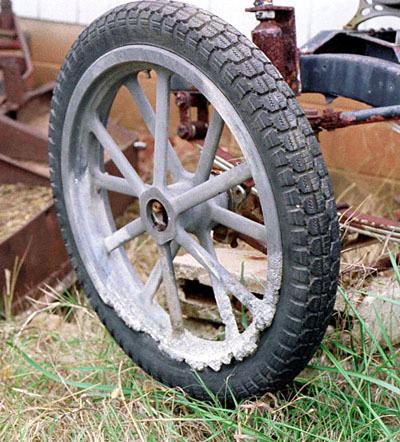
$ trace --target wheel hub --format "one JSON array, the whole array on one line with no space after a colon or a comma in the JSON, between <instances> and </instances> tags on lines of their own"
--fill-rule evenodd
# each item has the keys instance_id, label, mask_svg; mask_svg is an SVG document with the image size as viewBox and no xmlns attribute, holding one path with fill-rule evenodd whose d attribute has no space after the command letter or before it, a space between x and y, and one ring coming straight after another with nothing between
<instances>
[{"instance_id":1,"label":"wheel hub","mask_svg":"<svg viewBox=\"0 0 400 442\"><path fill-rule=\"evenodd\" d=\"M154 200L151 204L150 210L151 222L153 222L154 227L157 231L162 232L166 230L168 226L169 219L168 218L168 214L165 208L162 204L162 203L156 200Z\"/></svg>"},{"instance_id":2,"label":"wheel hub","mask_svg":"<svg viewBox=\"0 0 400 442\"><path fill-rule=\"evenodd\" d=\"M162 245L174 239L176 234L176 229L177 215L170 201L171 198L165 193L154 187L152 187L143 193L140 198L140 213L146 229L149 234L153 237L157 244Z\"/></svg>"},{"instance_id":3,"label":"wheel hub","mask_svg":"<svg viewBox=\"0 0 400 442\"><path fill-rule=\"evenodd\" d=\"M192 185L190 181L178 183L163 191L157 188L153 187L144 192L140 198L140 209L141 217L145 225L147 233L153 237L157 244L162 245L174 239L176 234L176 229L178 225L182 226L186 231L195 234L200 232L212 225L211 216L211 205L213 204L225 208L228 206L228 194L220 195L211 200L189 209L182 213L177 213L174 207L174 198L184 193L190 189Z\"/></svg>"}]
</instances>

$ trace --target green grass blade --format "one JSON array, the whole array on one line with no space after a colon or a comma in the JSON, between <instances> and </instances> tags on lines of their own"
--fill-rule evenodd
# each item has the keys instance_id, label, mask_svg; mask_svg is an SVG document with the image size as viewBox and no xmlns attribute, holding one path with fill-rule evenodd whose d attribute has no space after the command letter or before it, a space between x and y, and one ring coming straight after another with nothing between
<instances>
[{"instance_id":1,"label":"green grass blade","mask_svg":"<svg viewBox=\"0 0 400 442\"><path fill-rule=\"evenodd\" d=\"M357 394L361 401L374 417L379 424L386 435L386 436L391 437L392 433L387 427L368 401L364 397L352 380L345 369L344 369L340 363L329 350L324 344L321 344L322 348L329 359L334 365L338 371L346 380L352 388L355 393Z\"/></svg>"},{"instance_id":2,"label":"green grass blade","mask_svg":"<svg viewBox=\"0 0 400 442\"><path fill-rule=\"evenodd\" d=\"M34 361L29 355L19 348L9 342L10 347L14 350L18 352L29 365L39 372L48 379L57 382L80 389L85 390L96 390L100 392L111 393L116 390L117 386L97 384L88 383L68 380L63 378L58 374L45 369L39 364ZM124 395L130 396L133 390L122 387L122 391Z\"/></svg>"}]
</instances>

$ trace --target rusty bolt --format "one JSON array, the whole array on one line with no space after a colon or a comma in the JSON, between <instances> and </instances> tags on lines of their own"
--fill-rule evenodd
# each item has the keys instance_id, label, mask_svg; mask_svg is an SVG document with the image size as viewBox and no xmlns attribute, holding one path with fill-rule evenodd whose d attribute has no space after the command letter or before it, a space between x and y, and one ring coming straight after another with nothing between
<instances>
[{"instance_id":1,"label":"rusty bolt","mask_svg":"<svg viewBox=\"0 0 400 442\"><path fill-rule=\"evenodd\" d=\"M195 135L195 131L190 123L184 123L180 124L177 131L177 135L181 138L185 140L188 140L193 139L194 135Z\"/></svg>"},{"instance_id":2,"label":"rusty bolt","mask_svg":"<svg viewBox=\"0 0 400 442\"><path fill-rule=\"evenodd\" d=\"M163 212L163 207L161 203L157 201L154 201L152 204L152 209L153 213L158 214Z\"/></svg>"}]
</instances>

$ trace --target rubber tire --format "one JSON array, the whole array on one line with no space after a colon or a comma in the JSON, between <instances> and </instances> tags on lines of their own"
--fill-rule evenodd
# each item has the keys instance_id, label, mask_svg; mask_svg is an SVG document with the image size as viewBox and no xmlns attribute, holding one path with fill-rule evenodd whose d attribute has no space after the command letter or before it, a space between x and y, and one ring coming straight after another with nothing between
<instances>
[{"instance_id":1,"label":"rubber tire","mask_svg":"<svg viewBox=\"0 0 400 442\"><path fill-rule=\"evenodd\" d=\"M62 232L74 267L94 308L104 324L119 345L135 362L156 379L169 386L180 387L199 400L209 399L209 394L201 383L222 400L231 401L233 395L239 400L282 388L302 371L320 344L331 316L336 296L339 267L340 243L336 206L328 173L321 154L320 147L304 114L286 83L261 51L230 25L208 12L182 3L156 0L134 2L118 7L99 18L82 33L71 49L59 75L52 104L50 127L49 153L52 184ZM81 76L92 63L107 52L128 44L147 44L165 49L180 55L206 74L224 93L236 109L253 138L271 181L278 208L284 255L283 279L277 311L272 326L262 334L257 352L243 361L234 361L217 372L209 369L196 373L185 363L174 360L159 350L157 343L146 334L133 331L119 318L113 309L103 303L91 281L81 259L70 228L63 198L63 188L61 180L61 143L64 120L70 98Z\"/></svg>"}]
</instances>

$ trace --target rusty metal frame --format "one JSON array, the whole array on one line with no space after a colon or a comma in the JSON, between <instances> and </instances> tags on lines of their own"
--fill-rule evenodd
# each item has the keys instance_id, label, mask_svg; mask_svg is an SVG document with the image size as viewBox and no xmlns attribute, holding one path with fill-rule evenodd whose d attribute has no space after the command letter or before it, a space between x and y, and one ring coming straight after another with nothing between
<instances>
[{"instance_id":1,"label":"rusty metal frame","mask_svg":"<svg viewBox=\"0 0 400 442\"><path fill-rule=\"evenodd\" d=\"M383 1L375 0L368 2L361 0L358 13L364 10L364 15L357 14L346 31L325 31L316 36L301 49L301 66L300 70L302 83L301 88L302 92L317 92L328 93L327 99L343 96L350 98L361 98L364 102L376 106L370 109L350 112L336 112L329 108L320 112L310 109L306 110L306 114L315 131L332 130L358 125L388 121L397 121L400 117L400 95L397 96L400 89L396 86L400 81L400 31L388 30L371 31L367 32L355 31L360 23L375 16L388 15L400 16L400 1L391 0ZM364 214L346 207L338 208L338 215L343 227L349 229L358 236L346 246L357 247L364 247L379 239L399 240L400 230L400 223L394 220ZM260 11L274 10L271 0L255 0L255 8L250 9L262 23L270 20L275 25L274 17L261 15ZM262 41L254 40L271 59L280 61L280 57ZM384 257L376 263L376 272L384 271L391 267L391 258ZM359 84L346 85L343 80L350 71L352 78L360 78ZM265 37L265 42L270 40L267 30ZM346 90L350 87L358 90ZM369 8L366 15L365 8Z\"/></svg>"},{"instance_id":2,"label":"rusty metal frame","mask_svg":"<svg viewBox=\"0 0 400 442\"><path fill-rule=\"evenodd\" d=\"M297 41L295 11L294 7L275 6L270 2L256 1L254 7L246 9L246 12L255 13L257 19L260 23L252 32L253 41L261 50L267 54L269 58L285 79L293 91L298 95L301 91L301 86L299 78L299 51L297 47Z\"/></svg>"},{"instance_id":3,"label":"rusty metal frame","mask_svg":"<svg viewBox=\"0 0 400 442\"><path fill-rule=\"evenodd\" d=\"M311 124L315 131L326 130L334 130L351 126L361 125L396 120L400 119L400 105L392 106L355 111L340 112L329 109L319 112L311 110L306 110L306 114Z\"/></svg>"},{"instance_id":4,"label":"rusty metal frame","mask_svg":"<svg viewBox=\"0 0 400 442\"><path fill-rule=\"evenodd\" d=\"M32 83L33 67L30 55L28 44L17 19L12 10L12 2L9 0L1 0L0 23L0 68L3 73L4 93L6 94L0 102L0 112L4 112L15 110L21 105L29 99L29 92L32 88Z\"/></svg>"},{"instance_id":5,"label":"rusty metal frame","mask_svg":"<svg viewBox=\"0 0 400 442\"><path fill-rule=\"evenodd\" d=\"M1 0L0 25L0 69L3 73L3 95L0 99L0 184L22 183L31 186L50 186L48 163L48 137L34 127L17 120L18 111L35 98L48 98L49 104L55 83L49 83L32 90L32 80L33 68L26 39L12 10L11 0ZM72 270L58 224L54 203L49 205L21 228L0 244L0 294L3 293L6 282L5 269L12 270L17 259L22 262L16 284L13 300L14 310L20 310L27 306L27 299L41 296L43 285L53 285L64 279ZM137 137L133 132L121 128L110 121L110 130L120 134L120 138L125 140L122 150L129 161L133 164L137 163L137 153L134 147ZM110 192L110 205L115 216L122 214L134 198ZM120 174L114 164L109 160L105 166L107 172L113 175Z\"/></svg>"},{"instance_id":6,"label":"rusty metal frame","mask_svg":"<svg viewBox=\"0 0 400 442\"><path fill-rule=\"evenodd\" d=\"M208 129L209 118L208 101L204 96L198 93L180 90L176 92L176 104L179 111L180 123L178 127L177 134L180 138L187 140L204 139ZM193 121L191 117L191 108L197 108L197 120Z\"/></svg>"},{"instance_id":7,"label":"rusty metal frame","mask_svg":"<svg viewBox=\"0 0 400 442\"><path fill-rule=\"evenodd\" d=\"M22 267L19 273L13 303L15 310L24 309L28 304L28 298L33 298L41 296L43 286L56 284L72 271L59 227L54 204L50 204L34 218L30 220L20 229L0 244L0 291L4 288L6 283L4 270L13 268L16 259L22 260ZM0 155L0 184L23 183L29 185L50 185L49 179L45 175L49 172L44 164L31 164L26 167L26 163L15 161ZM134 201L132 197L110 193L110 204L115 216L121 215L129 204ZM132 132L126 131L131 134L132 140L122 150L129 161L133 164L137 164L137 154L133 145L136 138ZM106 165L106 171L113 176L118 174L116 166L109 160Z\"/></svg>"}]
</instances>

